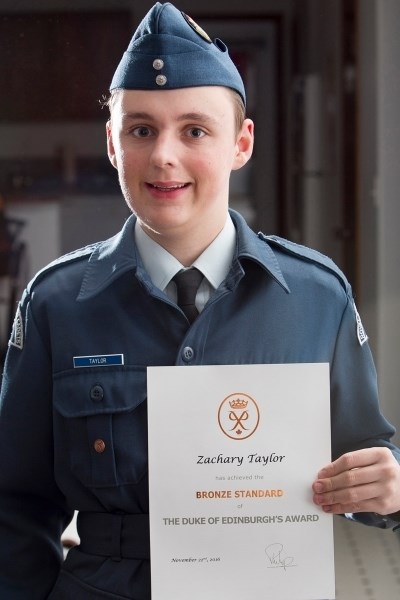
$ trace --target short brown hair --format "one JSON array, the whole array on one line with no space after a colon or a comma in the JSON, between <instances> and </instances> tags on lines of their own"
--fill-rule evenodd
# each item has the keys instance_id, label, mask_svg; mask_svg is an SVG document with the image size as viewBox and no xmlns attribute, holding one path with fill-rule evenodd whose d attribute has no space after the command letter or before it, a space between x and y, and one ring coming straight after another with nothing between
<instances>
[{"instance_id":1,"label":"short brown hair","mask_svg":"<svg viewBox=\"0 0 400 600\"><path fill-rule=\"evenodd\" d=\"M236 134L238 134L242 127L244 121L246 117L246 112L244 103L242 98L239 93L229 87L228 89L231 95L234 103L234 107L235 127Z\"/></svg>"}]
</instances>

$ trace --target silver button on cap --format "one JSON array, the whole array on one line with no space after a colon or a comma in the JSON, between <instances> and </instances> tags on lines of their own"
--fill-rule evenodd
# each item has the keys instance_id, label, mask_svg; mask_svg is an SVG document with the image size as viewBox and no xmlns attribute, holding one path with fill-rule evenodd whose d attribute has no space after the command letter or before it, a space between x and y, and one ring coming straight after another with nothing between
<instances>
[{"instance_id":1,"label":"silver button on cap","mask_svg":"<svg viewBox=\"0 0 400 600\"><path fill-rule=\"evenodd\" d=\"M153 68L156 70L161 70L164 66L164 61L161 59L155 59L153 62Z\"/></svg>"},{"instance_id":2,"label":"silver button on cap","mask_svg":"<svg viewBox=\"0 0 400 600\"><path fill-rule=\"evenodd\" d=\"M164 75L158 75L156 78L156 84L159 86L164 86L167 82L167 77Z\"/></svg>"}]
</instances>

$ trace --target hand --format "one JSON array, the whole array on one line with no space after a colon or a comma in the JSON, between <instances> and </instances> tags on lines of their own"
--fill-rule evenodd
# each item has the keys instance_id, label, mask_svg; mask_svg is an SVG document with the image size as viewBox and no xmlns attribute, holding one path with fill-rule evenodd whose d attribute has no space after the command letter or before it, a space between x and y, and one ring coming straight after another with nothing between
<instances>
[{"instance_id":1,"label":"hand","mask_svg":"<svg viewBox=\"0 0 400 600\"><path fill-rule=\"evenodd\" d=\"M384 515L400 511L400 466L389 449L384 447L374 447L347 453L325 467L318 474L318 478L313 484L313 501L326 512L336 514L365 512L373 512Z\"/></svg>"}]
</instances>

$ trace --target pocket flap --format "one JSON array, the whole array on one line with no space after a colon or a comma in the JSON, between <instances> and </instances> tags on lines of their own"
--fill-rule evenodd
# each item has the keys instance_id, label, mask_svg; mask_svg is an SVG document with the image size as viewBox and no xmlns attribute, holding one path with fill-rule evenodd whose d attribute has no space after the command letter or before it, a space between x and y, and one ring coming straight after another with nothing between
<instances>
[{"instance_id":1,"label":"pocket flap","mask_svg":"<svg viewBox=\"0 0 400 600\"><path fill-rule=\"evenodd\" d=\"M53 396L55 409L64 417L70 418L112 413L128 412L134 409L147 398L147 382L145 369L138 367L106 367L98 369L91 368L68 371L54 375L54 389Z\"/></svg>"}]
</instances>

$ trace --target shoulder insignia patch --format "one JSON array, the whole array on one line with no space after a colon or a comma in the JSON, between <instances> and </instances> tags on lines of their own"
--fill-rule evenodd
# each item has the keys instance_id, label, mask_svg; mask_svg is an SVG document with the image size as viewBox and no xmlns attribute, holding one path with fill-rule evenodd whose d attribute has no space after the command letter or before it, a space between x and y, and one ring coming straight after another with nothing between
<instances>
[{"instance_id":1,"label":"shoulder insignia patch","mask_svg":"<svg viewBox=\"0 0 400 600\"><path fill-rule=\"evenodd\" d=\"M368 339L368 337L366 333L362 323L361 318L357 310L355 303L353 302L356 320L357 330L357 335L360 346L362 346Z\"/></svg>"},{"instance_id":2,"label":"shoulder insignia patch","mask_svg":"<svg viewBox=\"0 0 400 600\"><path fill-rule=\"evenodd\" d=\"M24 325L20 306L19 305L14 319L12 331L10 339L9 344L21 350L23 349L24 341Z\"/></svg>"}]
</instances>

